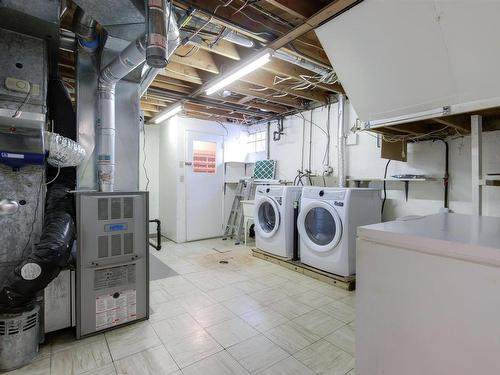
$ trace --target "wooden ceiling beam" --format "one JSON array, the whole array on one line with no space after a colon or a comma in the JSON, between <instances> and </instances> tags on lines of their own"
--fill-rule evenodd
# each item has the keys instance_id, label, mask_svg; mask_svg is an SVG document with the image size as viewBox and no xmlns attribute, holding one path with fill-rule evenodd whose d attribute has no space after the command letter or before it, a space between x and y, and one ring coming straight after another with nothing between
<instances>
[{"instance_id":1,"label":"wooden ceiling beam","mask_svg":"<svg viewBox=\"0 0 500 375\"><path fill-rule=\"evenodd\" d=\"M361 1L359 0L333 0L330 4L326 6L309 18L301 25L291 30L284 35L270 43L266 46L275 50L283 47L304 35L305 34L313 30L323 23L348 9Z\"/></svg>"},{"instance_id":2,"label":"wooden ceiling beam","mask_svg":"<svg viewBox=\"0 0 500 375\"><path fill-rule=\"evenodd\" d=\"M304 21L311 16L317 11L320 10L313 6L315 2L299 0L264 0L273 6L286 12L296 18Z\"/></svg>"},{"instance_id":3,"label":"wooden ceiling beam","mask_svg":"<svg viewBox=\"0 0 500 375\"><path fill-rule=\"evenodd\" d=\"M216 74L218 74L219 70L215 62L211 52L200 49L196 52L190 48L196 48L196 46L191 47L187 46L182 46L177 49L175 53L171 56L170 61L201 70Z\"/></svg>"},{"instance_id":4,"label":"wooden ceiling beam","mask_svg":"<svg viewBox=\"0 0 500 375\"><path fill-rule=\"evenodd\" d=\"M298 90L292 89L291 86L296 85L296 82L284 81L284 82L275 84L275 76L265 72L258 71L249 74L242 78L241 77L241 81L257 85L271 89L284 92L294 96L324 104L328 104L328 99L324 92L320 90L316 89Z\"/></svg>"},{"instance_id":5,"label":"wooden ceiling beam","mask_svg":"<svg viewBox=\"0 0 500 375\"><path fill-rule=\"evenodd\" d=\"M151 87L158 88L164 90L168 90L173 91L178 93L189 94L193 90L188 88L170 84L156 80L154 80L150 86Z\"/></svg>"},{"instance_id":6,"label":"wooden ceiling beam","mask_svg":"<svg viewBox=\"0 0 500 375\"><path fill-rule=\"evenodd\" d=\"M193 68L193 67L182 64L175 62L170 61L167 66L160 74L161 75L174 78L199 85L203 84L202 79L198 73L197 69Z\"/></svg>"},{"instance_id":7,"label":"wooden ceiling beam","mask_svg":"<svg viewBox=\"0 0 500 375\"><path fill-rule=\"evenodd\" d=\"M470 116L464 115L466 116L457 116L443 117L433 118L432 121L441 124L454 128L460 131L465 131L469 133L471 132Z\"/></svg>"},{"instance_id":8,"label":"wooden ceiling beam","mask_svg":"<svg viewBox=\"0 0 500 375\"><path fill-rule=\"evenodd\" d=\"M265 113L266 112L281 113L289 110L289 108L285 106L271 103L257 102L255 98L246 96L242 98L245 99L245 103L240 103L240 99L233 97L216 97L208 96L210 97L204 96L208 98L219 100L224 103L224 102L232 104L238 104L242 106L242 108L253 108L261 110Z\"/></svg>"},{"instance_id":9,"label":"wooden ceiling beam","mask_svg":"<svg viewBox=\"0 0 500 375\"><path fill-rule=\"evenodd\" d=\"M308 70L294 64L290 63L274 58L268 63L262 67L262 70L278 75L289 76L295 78L297 81L304 82L301 76L315 76L316 74ZM340 83L329 84L321 83L315 87L332 92L339 93L346 93Z\"/></svg>"},{"instance_id":10,"label":"wooden ceiling beam","mask_svg":"<svg viewBox=\"0 0 500 375\"><path fill-rule=\"evenodd\" d=\"M255 91L252 89L259 88L247 83L239 81L228 86L228 90L238 93L242 95L246 95L255 98L266 100L270 102L283 105L297 109L305 109L298 99L290 96L279 97L275 97L264 92L260 91Z\"/></svg>"},{"instance_id":11,"label":"wooden ceiling beam","mask_svg":"<svg viewBox=\"0 0 500 375\"><path fill-rule=\"evenodd\" d=\"M215 45L211 46L208 41L204 40L199 43L196 43L192 41L188 43L198 46L199 48L230 59L238 61L240 60L240 55L235 45L229 42L222 39L218 41Z\"/></svg>"},{"instance_id":12,"label":"wooden ceiling beam","mask_svg":"<svg viewBox=\"0 0 500 375\"><path fill-rule=\"evenodd\" d=\"M244 121L248 118L250 118L250 116L245 117L243 114L227 111L212 107L209 107L197 104L189 103L184 104L184 109L190 111L194 112L211 114L216 115L222 116L236 120L240 121Z\"/></svg>"},{"instance_id":13,"label":"wooden ceiling beam","mask_svg":"<svg viewBox=\"0 0 500 375\"><path fill-rule=\"evenodd\" d=\"M290 31L290 27L278 22L267 16L248 7L238 10L245 5L245 0L236 0L226 7L220 6L223 4L218 0L175 0L175 3L184 8L192 7L198 9L211 16L220 24L227 27L241 31L246 29L246 35L255 38L255 33L264 33L277 35L279 39ZM317 45L317 38L305 35L308 30L299 35L300 39L303 43L296 43L295 47L304 55L327 66L331 66L328 58L320 45ZM261 41L268 44L270 37L264 37ZM216 15L212 12L217 9Z\"/></svg>"}]
</instances>

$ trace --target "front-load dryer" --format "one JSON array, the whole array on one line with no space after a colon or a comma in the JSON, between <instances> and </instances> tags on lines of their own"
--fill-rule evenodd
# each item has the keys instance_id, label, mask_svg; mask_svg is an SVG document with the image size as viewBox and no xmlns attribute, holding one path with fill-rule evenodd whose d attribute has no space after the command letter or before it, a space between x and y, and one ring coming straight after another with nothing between
<instances>
[{"instance_id":1,"label":"front-load dryer","mask_svg":"<svg viewBox=\"0 0 500 375\"><path fill-rule=\"evenodd\" d=\"M302 263L324 271L343 276L355 275L356 235L357 227L381 222L381 206L380 191L376 189L350 188L334 188L304 187L302 193L300 211L297 223L300 239L300 257Z\"/></svg>"},{"instance_id":2,"label":"front-load dryer","mask_svg":"<svg viewBox=\"0 0 500 375\"><path fill-rule=\"evenodd\" d=\"M302 187L282 186L259 186L256 191L254 207L254 219L255 227L256 247L266 252L280 256L290 258L293 254L293 234L295 229L294 216L294 201L299 205Z\"/></svg>"}]
</instances>

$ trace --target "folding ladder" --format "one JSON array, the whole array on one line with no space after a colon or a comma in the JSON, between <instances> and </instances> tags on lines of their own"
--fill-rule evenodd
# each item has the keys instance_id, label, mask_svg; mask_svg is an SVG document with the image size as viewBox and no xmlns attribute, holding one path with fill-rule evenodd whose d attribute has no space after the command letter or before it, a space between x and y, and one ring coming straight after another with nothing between
<instances>
[{"instance_id":1,"label":"folding ladder","mask_svg":"<svg viewBox=\"0 0 500 375\"><path fill-rule=\"evenodd\" d=\"M237 187L236 192L228 219L225 229L223 239L226 240L227 238L236 239L236 244L240 244L241 240L242 231L244 223L243 209L241 201L250 199L253 191L253 179L240 179Z\"/></svg>"}]
</instances>

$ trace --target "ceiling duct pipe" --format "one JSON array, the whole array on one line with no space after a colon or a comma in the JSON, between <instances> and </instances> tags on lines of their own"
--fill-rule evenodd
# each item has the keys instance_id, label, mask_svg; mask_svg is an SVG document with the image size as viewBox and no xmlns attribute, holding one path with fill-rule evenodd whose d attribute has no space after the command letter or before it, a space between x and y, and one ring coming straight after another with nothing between
<instances>
[{"instance_id":1,"label":"ceiling duct pipe","mask_svg":"<svg viewBox=\"0 0 500 375\"><path fill-rule=\"evenodd\" d=\"M339 93L338 97L338 145L337 149L338 153L338 187L346 187L346 162L345 158L346 154L346 146L345 123L345 95Z\"/></svg>"},{"instance_id":2,"label":"ceiling duct pipe","mask_svg":"<svg viewBox=\"0 0 500 375\"><path fill-rule=\"evenodd\" d=\"M180 35L176 20L174 13L170 11L170 8L165 8L166 12L169 18L167 22L168 27L168 31L166 41L166 62L167 62L176 49L180 43ZM142 75L142 79L139 88L140 98L144 95L150 85L156 77L165 67L153 67L147 59L147 67L145 67L145 71Z\"/></svg>"},{"instance_id":3,"label":"ceiling duct pipe","mask_svg":"<svg viewBox=\"0 0 500 375\"><path fill-rule=\"evenodd\" d=\"M293 64L301 67L322 76L327 75L332 73L332 69L325 68L319 65L309 61L301 57L292 55L288 53L278 50L272 56L276 58Z\"/></svg>"},{"instance_id":4,"label":"ceiling duct pipe","mask_svg":"<svg viewBox=\"0 0 500 375\"><path fill-rule=\"evenodd\" d=\"M146 35L143 35L131 43L112 61L101 71L98 84L97 133L97 169L99 186L99 190L105 192L112 192L114 188L115 162L115 89L118 82L137 67L146 61L147 39ZM165 48L167 51L167 59L174 50L174 44L179 42L178 33L178 28L175 19L172 14L168 14L169 31L168 35L163 36L167 44ZM171 35L174 39L171 45L168 39ZM156 30L157 33L162 30ZM149 77L150 82L153 80Z\"/></svg>"},{"instance_id":5,"label":"ceiling duct pipe","mask_svg":"<svg viewBox=\"0 0 500 375\"><path fill-rule=\"evenodd\" d=\"M167 63L166 38L167 40L166 31L166 27L165 0L147 0L146 30L147 34L146 59L147 64L153 68L164 68Z\"/></svg>"}]
</instances>

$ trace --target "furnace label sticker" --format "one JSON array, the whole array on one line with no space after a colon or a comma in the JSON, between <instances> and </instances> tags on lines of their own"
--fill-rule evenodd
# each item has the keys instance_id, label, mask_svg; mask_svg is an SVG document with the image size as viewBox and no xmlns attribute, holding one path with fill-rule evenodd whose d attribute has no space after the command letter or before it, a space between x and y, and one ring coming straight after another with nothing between
<instances>
[{"instance_id":1,"label":"furnace label sticker","mask_svg":"<svg viewBox=\"0 0 500 375\"><path fill-rule=\"evenodd\" d=\"M130 321L136 319L137 315L136 306L136 292L135 288L130 290L126 290L116 294L107 294L96 297L96 330L103 329Z\"/></svg>"}]
</instances>

